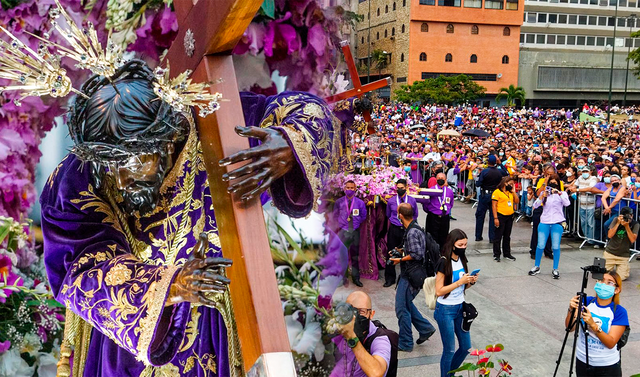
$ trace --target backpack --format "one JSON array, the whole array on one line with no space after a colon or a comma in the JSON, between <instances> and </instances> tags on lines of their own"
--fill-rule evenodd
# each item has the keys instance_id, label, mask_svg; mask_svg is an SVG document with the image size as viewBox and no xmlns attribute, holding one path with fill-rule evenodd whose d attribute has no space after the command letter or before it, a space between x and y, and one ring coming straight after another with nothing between
<instances>
[{"instance_id":1,"label":"backpack","mask_svg":"<svg viewBox=\"0 0 640 377\"><path fill-rule=\"evenodd\" d=\"M435 283L436 283L436 277L434 273L434 276L431 276L425 279L423 286L424 294L425 292L425 297L426 305L430 308L428 309L434 310L436 305L437 299ZM440 259L446 259L443 255ZM435 262L434 265L435 267Z\"/></svg>"},{"instance_id":2,"label":"backpack","mask_svg":"<svg viewBox=\"0 0 640 377\"><path fill-rule=\"evenodd\" d=\"M425 256L423 260L428 277L436 276L436 265L439 258L441 257L440 246L435 240L429 232L425 232L426 239Z\"/></svg>"},{"instance_id":3,"label":"backpack","mask_svg":"<svg viewBox=\"0 0 640 377\"><path fill-rule=\"evenodd\" d=\"M617 349L618 351L626 345L627 343L630 332L630 327L631 326L627 325L617 344ZM617 310L617 306L615 306L614 314L615 316L615 310Z\"/></svg>"},{"instance_id":4,"label":"backpack","mask_svg":"<svg viewBox=\"0 0 640 377\"><path fill-rule=\"evenodd\" d=\"M386 377L397 377L398 357L399 334L393 331L386 328L386 326L377 320L372 320L373 323L377 328L376 332L365 340L363 344L366 350L370 353L371 346L375 338L382 336L387 336L391 344L391 355L387 372Z\"/></svg>"}]
</instances>

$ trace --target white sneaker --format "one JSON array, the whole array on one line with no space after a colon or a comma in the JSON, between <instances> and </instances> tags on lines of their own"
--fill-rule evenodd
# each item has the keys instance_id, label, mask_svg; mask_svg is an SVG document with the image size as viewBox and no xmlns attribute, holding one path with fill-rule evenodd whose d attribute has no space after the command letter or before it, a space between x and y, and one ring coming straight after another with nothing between
<instances>
[{"instance_id":1,"label":"white sneaker","mask_svg":"<svg viewBox=\"0 0 640 377\"><path fill-rule=\"evenodd\" d=\"M536 275L540 273L540 267L534 266L529 272L528 274L531 276L532 276Z\"/></svg>"},{"instance_id":2,"label":"white sneaker","mask_svg":"<svg viewBox=\"0 0 640 377\"><path fill-rule=\"evenodd\" d=\"M560 275L559 277L559 271L556 269L555 268L552 272L553 278L555 279L559 279Z\"/></svg>"}]
</instances>

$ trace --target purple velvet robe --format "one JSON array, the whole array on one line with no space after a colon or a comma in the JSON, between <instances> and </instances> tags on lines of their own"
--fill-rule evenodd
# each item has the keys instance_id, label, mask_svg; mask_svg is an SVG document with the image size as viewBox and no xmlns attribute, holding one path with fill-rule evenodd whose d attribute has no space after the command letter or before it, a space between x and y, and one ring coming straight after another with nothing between
<instances>
[{"instance_id":1,"label":"purple velvet robe","mask_svg":"<svg viewBox=\"0 0 640 377\"><path fill-rule=\"evenodd\" d=\"M115 204L116 194L106 194L92 186L91 169L72 154L67 156L51 175L41 195L45 263L50 284L56 299L93 326L84 376L126 376L153 375L230 376L227 331L221 313L216 309L184 303L165 307L169 288L181 265L190 257L199 234L206 231L210 242L207 256L221 256L217 226L201 150L193 129L186 145L163 183L159 205L150 215L123 214ZM242 102L246 124L250 126L270 127L282 130L294 152L297 164L289 173L272 184L270 192L276 206L284 213L294 217L306 216L316 205L323 181L335 168L345 163L343 154L346 131L321 99L305 93L287 92L271 97L243 93ZM350 102L342 111L349 112Z\"/></svg>"}]
</instances>

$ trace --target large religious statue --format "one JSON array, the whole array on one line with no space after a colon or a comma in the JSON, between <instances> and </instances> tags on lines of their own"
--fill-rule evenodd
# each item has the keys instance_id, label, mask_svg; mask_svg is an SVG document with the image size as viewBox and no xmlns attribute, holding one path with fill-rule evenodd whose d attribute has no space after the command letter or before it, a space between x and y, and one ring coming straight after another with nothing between
<instances>
[{"instance_id":1,"label":"large religious statue","mask_svg":"<svg viewBox=\"0 0 640 377\"><path fill-rule=\"evenodd\" d=\"M79 89L67 121L75 146L50 176L41 195L44 256L50 285L57 300L65 305L68 314L59 374L79 376L230 376L238 344L230 344L227 332L233 314L228 305L226 268L233 262L222 257L212 197L220 194L210 191L191 106L198 105L203 116L217 109L219 97L194 93L184 74L181 82L168 82L162 70L154 71L140 60L117 64L99 60L88 66L95 74ZM223 178L236 181L228 189L243 200L257 197L267 189L276 207L293 218L307 215L317 204L324 178L347 161L343 152L346 139L342 123L320 98L305 93L287 92L271 97L242 93L242 108L246 125L236 129L241 136L251 137L253 147L227 158L222 164L251 161ZM7 63L8 59L25 59L24 45L5 45L0 57L0 71L17 70L41 90L29 92L25 95L59 94L56 89L75 90L69 85L55 86L68 80L54 59L21 67ZM356 101L345 101L335 109L344 121L353 112ZM96 50L86 33L69 25L69 35ZM81 59L81 55L61 54L67 57Z\"/></svg>"}]
</instances>

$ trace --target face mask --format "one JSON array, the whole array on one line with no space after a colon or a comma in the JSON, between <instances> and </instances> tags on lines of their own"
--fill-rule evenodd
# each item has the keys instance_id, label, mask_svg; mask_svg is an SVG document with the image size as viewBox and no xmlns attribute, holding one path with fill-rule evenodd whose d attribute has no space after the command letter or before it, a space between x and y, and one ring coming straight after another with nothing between
<instances>
[{"instance_id":1,"label":"face mask","mask_svg":"<svg viewBox=\"0 0 640 377\"><path fill-rule=\"evenodd\" d=\"M405 166L404 169L406 172L410 172L411 168L410 166Z\"/></svg>"},{"instance_id":2,"label":"face mask","mask_svg":"<svg viewBox=\"0 0 640 377\"><path fill-rule=\"evenodd\" d=\"M439 179L438 178L437 183L439 186L443 186L445 184L445 180L441 179Z\"/></svg>"},{"instance_id":3,"label":"face mask","mask_svg":"<svg viewBox=\"0 0 640 377\"><path fill-rule=\"evenodd\" d=\"M566 172L566 177L571 177L572 173L569 171Z\"/></svg>"},{"instance_id":4,"label":"face mask","mask_svg":"<svg viewBox=\"0 0 640 377\"><path fill-rule=\"evenodd\" d=\"M403 197L406 193L406 189L397 189L397 192L398 196Z\"/></svg>"},{"instance_id":5,"label":"face mask","mask_svg":"<svg viewBox=\"0 0 640 377\"><path fill-rule=\"evenodd\" d=\"M354 331L360 342L364 342L369 332L370 323L370 319L357 313L354 323Z\"/></svg>"},{"instance_id":6,"label":"face mask","mask_svg":"<svg viewBox=\"0 0 640 377\"><path fill-rule=\"evenodd\" d=\"M499 156L504 156L504 153L503 152L499 152Z\"/></svg>"},{"instance_id":7,"label":"face mask","mask_svg":"<svg viewBox=\"0 0 640 377\"><path fill-rule=\"evenodd\" d=\"M619 187L620 183L619 182L615 182L611 184L613 185L612 186L615 188Z\"/></svg>"},{"instance_id":8,"label":"face mask","mask_svg":"<svg viewBox=\"0 0 640 377\"><path fill-rule=\"evenodd\" d=\"M345 193L348 198L352 198L354 196L355 192L355 190L345 190Z\"/></svg>"},{"instance_id":9,"label":"face mask","mask_svg":"<svg viewBox=\"0 0 640 377\"><path fill-rule=\"evenodd\" d=\"M611 178L609 177L604 177L603 181L607 184L611 182Z\"/></svg>"},{"instance_id":10,"label":"face mask","mask_svg":"<svg viewBox=\"0 0 640 377\"><path fill-rule=\"evenodd\" d=\"M605 300L610 298L614 296L615 292L615 287L599 282L597 282L594 288L597 296L601 299Z\"/></svg>"},{"instance_id":11,"label":"face mask","mask_svg":"<svg viewBox=\"0 0 640 377\"><path fill-rule=\"evenodd\" d=\"M466 248L459 248L454 246L453 250L456 255L460 256L464 256L466 251Z\"/></svg>"},{"instance_id":12,"label":"face mask","mask_svg":"<svg viewBox=\"0 0 640 377\"><path fill-rule=\"evenodd\" d=\"M585 166L584 165L580 165L576 167L579 169L577 170L581 170L585 168Z\"/></svg>"},{"instance_id":13,"label":"face mask","mask_svg":"<svg viewBox=\"0 0 640 377\"><path fill-rule=\"evenodd\" d=\"M434 172L437 174L443 173L443 169L438 169Z\"/></svg>"},{"instance_id":14,"label":"face mask","mask_svg":"<svg viewBox=\"0 0 640 377\"><path fill-rule=\"evenodd\" d=\"M599 170L603 168L605 166L602 164L597 164L595 165L598 170L599 168Z\"/></svg>"},{"instance_id":15,"label":"face mask","mask_svg":"<svg viewBox=\"0 0 640 377\"><path fill-rule=\"evenodd\" d=\"M505 187L506 191L512 191L513 187L512 185L506 185Z\"/></svg>"},{"instance_id":16,"label":"face mask","mask_svg":"<svg viewBox=\"0 0 640 377\"><path fill-rule=\"evenodd\" d=\"M593 162L593 160L590 156L587 160L589 164Z\"/></svg>"},{"instance_id":17,"label":"face mask","mask_svg":"<svg viewBox=\"0 0 640 377\"><path fill-rule=\"evenodd\" d=\"M634 184L636 188L640 188L640 182L635 182Z\"/></svg>"},{"instance_id":18,"label":"face mask","mask_svg":"<svg viewBox=\"0 0 640 377\"><path fill-rule=\"evenodd\" d=\"M358 143L362 140L358 138L354 140L357 142Z\"/></svg>"},{"instance_id":19,"label":"face mask","mask_svg":"<svg viewBox=\"0 0 640 377\"><path fill-rule=\"evenodd\" d=\"M582 178L584 179L588 179L590 177L590 173L585 172L583 173L582 174Z\"/></svg>"}]
</instances>

